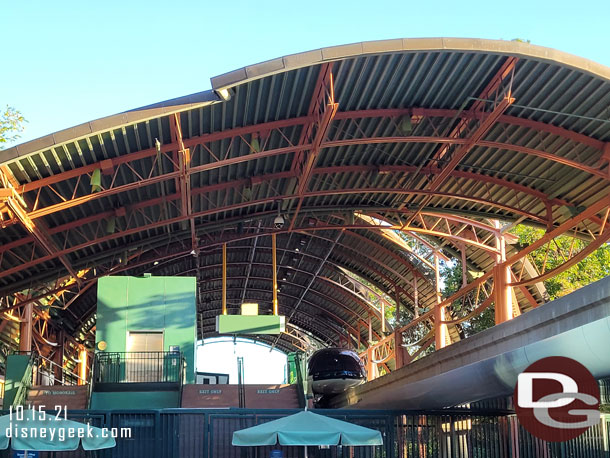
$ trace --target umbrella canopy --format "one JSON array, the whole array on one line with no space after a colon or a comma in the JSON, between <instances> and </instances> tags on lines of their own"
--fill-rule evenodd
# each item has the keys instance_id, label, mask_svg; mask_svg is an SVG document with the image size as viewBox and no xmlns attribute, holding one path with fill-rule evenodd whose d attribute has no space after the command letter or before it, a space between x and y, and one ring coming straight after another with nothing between
<instances>
[{"instance_id":1,"label":"umbrella canopy","mask_svg":"<svg viewBox=\"0 0 610 458\"><path fill-rule=\"evenodd\" d=\"M325 445L340 445L352 446L383 445L382 437L379 431L313 413L309 411L304 411L296 414L265 423L233 433L232 444L238 446L264 446L277 444L290 446Z\"/></svg>"},{"instance_id":2,"label":"umbrella canopy","mask_svg":"<svg viewBox=\"0 0 610 458\"><path fill-rule=\"evenodd\" d=\"M52 414L47 414L29 409L24 409L21 421L17 419L22 414L17 412L0 417L0 450L8 448L11 441L14 450L49 451L76 450L81 442L84 450L95 450L114 447L117 443L113 437L103 437L102 429L81 423L56 417Z\"/></svg>"}]
</instances>

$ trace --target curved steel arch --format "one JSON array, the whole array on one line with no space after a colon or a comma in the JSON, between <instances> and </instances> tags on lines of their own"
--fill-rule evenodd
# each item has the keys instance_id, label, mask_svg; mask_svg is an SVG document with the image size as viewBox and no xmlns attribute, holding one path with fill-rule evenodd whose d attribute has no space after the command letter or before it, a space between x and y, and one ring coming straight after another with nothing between
<instances>
[{"instance_id":1,"label":"curved steel arch","mask_svg":"<svg viewBox=\"0 0 610 458\"><path fill-rule=\"evenodd\" d=\"M325 293L311 288L309 292L335 304L346 311L350 315L361 322L359 324L368 325L358 314L358 313ZM344 291L336 289L344 294L349 300L360 304L365 310L372 306L352 292L347 294L350 291ZM176 275L181 275L196 270L200 271L210 269L217 269L223 266L220 264L209 264L193 269L180 270ZM244 280L248 278L258 280L267 280L271 281L270 278L252 276L248 277L241 275L231 275L229 279L237 279ZM282 282L304 290L305 285L286 280ZM270 263L254 262L251 264L259 266L270 267ZM213 278L205 279L205 281L214 282L219 282L222 278ZM290 269L312 276L310 272L292 268ZM380 320L380 311L373 307L374 314ZM231 262L231 265L246 265L249 263L237 263ZM259 288L258 291L266 291L271 294L272 290L263 290ZM319 277L320 280L326 281L324 277ZM348 323L341 320L345 325L350 326ZM303 300L311 305L313 302ZM202 279L199 283L205 282ZM326 282L328 283L333 286L331 282ZM318 308L322 306L315 305ZM249 291L254 289L248 288ZM219 290L211 290L216 292ZM232 288L227 289L236 289Z\"/></svg>"},{"instance_id":2,"label":"curved steel arch","mask_svg":"<svg viewBox=\"0 0 610 458\"><path fill-rule=\"evenodd\" d=\"M303 301L314 308L320 310L324 313L329 315L339 322L343 323L347 327L348 327L356 334L360 334L359 330L321 306L310 301L307 301L303 299ZM327 300L341 306L339 302L321 292L314 290L310 290L310 291ZM250 291L257 292L263 294L270 294L271 290L256 288L249 288ZM293 296L279 290L278 294L289 298L298 300L300 297ZM222 292L222 289L214 289L208 290L205 292L217 293ZM357 317L360 325L367 326L367 323ZM378 339L380 336L374 329L373 332ZM220 281L221 278L211 279L210 281ZM235 290L238 288L231 288L227 287L227 291L231 290ZM246 278L237 276L231 278L237 278L244 279ZM300 286L304 288L302 285L292 284L295 286Z\"/></svg>"},{"instance_id":3,"label":"curved steel arch","mask_svg":"<svg viewBox=\"0 0 610 458\"><path fill-rule=\"evenodd\" d=\"M316 279L328 284L336 290L344 294L349 300L360 304L368 313L373 315L380 321L382 312L364 298L358 295L353 291L334 288L334 283L325 277L318 276ZM193 269L181 270L177 273L180 275L194 271L202 271L210 269L217 269L222 268L222 264L207 264ZM266 268L271 268L272 264L263 262L237 262L231 261L226 267L250 265L263 266ZM313 276L312 272L300 269L290 266L278 265L278 268L282 268L309 276ZM264 280L264 277L245 276L231 276L228 278L253 279ZM286 280L282 280L283 283L290 284L299 288L305 288L305 286L295 282ZM229 250L252 248L246 246L240 247L231 246ZM344 307L349 313L358 318L357 313L345 307ZM291 252L289 250L277 248L277 251ZM211 279L206 279L206 281L218 281L218 277ZM321 260L321 258L309 255L312 259ZM260 247L256 249L266 249L271 250L271 248L265 247ZM336 269L330 269L332 272L341 272ZM386 326L391 329L391 325L386 321ZM334 263L327 261L328 264L334 265ZM267 279L271 282L271 276ZM313 292L316 290L309 290Z\"/></svg>"},{"instance_id":4,"label":"curved steel arch","mask_svg":"<svg viewBox=\"0 0 610 458\"><path fill-rule=\"evenodd\" d=\"M321 320L317 320L315 316L305 312L301 314L307 317L318 324L322 325L326 329L337 335L337 337L345 336L345 334L341 332L341 330L335 328L328 323ZM338 338L337 340L331 338L330 335L320 331L319 329L312 328L308 331L315 334L318 333L324 338L328 340L338 342ZM209 317L205 317L201 316L202 320L207 321L215 320L215 316ZM308 302L308 304L317 309L322 311L323 313L328 314L325 310ZM253 289L252 291L263 293L269 292L267 290ZM199 313L202 314L206 312L214 312L213 310L200 311ZM351 330L356 332L357 330L348 324L348 326ZM222 291L220 289L212 290L212 291L217 293ZM279 294L288 297L294 297L289 295L285 294ZM305 329L307 328L300 325L298 326ZM298 318L296 321L299 322Z\"/></svg>"}]
</instances>

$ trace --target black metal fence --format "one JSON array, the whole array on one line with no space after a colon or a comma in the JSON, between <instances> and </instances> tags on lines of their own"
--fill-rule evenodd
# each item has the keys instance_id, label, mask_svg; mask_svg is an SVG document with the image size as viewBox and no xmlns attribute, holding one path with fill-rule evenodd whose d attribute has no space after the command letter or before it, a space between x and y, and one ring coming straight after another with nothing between
<instances>
[{"instance_id":1,"label":"black metal fence","mask_svg":"<svg viewBox=\"0 0 610 458\"><path fill-rule=\"evenodd\" d=\"M316 458L557 458L610 458L608 449L610 418L603 418L604 423L592 428L579 438L563 443L548 443L534 438L520 426L514 416L472 415L457 412L450 414L429 414L371 411L321 410L316 412L367 427L377 429L382 433L385 445L376 447L331 447L327 449L309 447L309 457ZM234 431L265 422L297 412L293 410L256 410L236 409L218 410L196 409L167 409L159 411L106 411L70 412L70 418L79 421L89 420L93 426L122 429L129 428L131 436L117 439L117 445L114 449L92 452L79 451L67 452L40 452L40 458L72 458L89 457L110 458L121 457L172 458L177 457L200 458L269 458L272 449L282 449L285 458L303 458L303 447L232 447L231 440ZM5 452L0 456L13 456Z\"/></svg>"},{"instance_id":2,"label":"black metal fence","mask_svg":"<svg viewBox=\"0 0 610 458\"><path fill-rule=\"evenodd\" d=\"M95 354L93 372L94 383L134 383L181 382L183 371L183 355L179 352L100 352Z\"/></svg>"}]
</instances>

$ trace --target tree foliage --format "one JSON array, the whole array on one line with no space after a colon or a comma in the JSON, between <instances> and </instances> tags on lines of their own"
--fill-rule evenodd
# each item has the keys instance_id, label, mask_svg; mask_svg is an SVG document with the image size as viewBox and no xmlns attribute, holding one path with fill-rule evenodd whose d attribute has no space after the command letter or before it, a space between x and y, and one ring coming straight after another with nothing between
<instances>
[{"instance_id":1,"label":"tree foliage","mask_svg":"<svg viewBox=\"0 0 610 458\"><path fill-rule=\"evenodd\" d=\"M606 243L579 263L549 279L543 282L549 296L550 300L563 296L600 279L610 275L610 244ZM530 259L538 271L549 271L565 262L570 251L575 253L585 248L588 242L567 236L556 237L549 254L545 246L531 252ZM459 261L443 264L441 273L444 281L443 296L448 297L457 291L462 285L462 267ZM462 324L465 336L472 335L494 325L494 309L493 304L477 316ZM519 250L540 239L544 234L544 230L522 225L518 225L510 231L519 237ZM454 315L464 315L473 308L466 295L466 300L459 299L453 303L450 310Z\"/></svg>"},{"instance_id":2,"label":"tree foliage","mask_svg":"<svg viewBox=\"0 0 610 458\"><path fill-rule=\"evenodd\" d=\"M568 269L545 281L544 284L551 300L563 296L604 277L610 275L610 246L607 242L582 261ZM587 242L566 236L556 238L548 255L545 247L533 251L530 257L538 271L548 271L564 263L569 252L577 253L586 247ZM524 225L518 225L511 232L519 237L519 245L523 247L529 245L544 236L544 230L532 228Z\"/></svg>"},{"instance_id":3,"label":"tree foliage","mask_svg":"<svg viewBox=\"0 0 610 458\"><path fill-rule=\"evenodd\" d=\"M444 282L443 297L446 298L458 291L462 285L462 267L461 262L457 261L450 263L441 263L441 274ZM495 324L495 316L494 307L490 306L481 313L466 321L461 324L462 329L466 338L492 326ZM475 301L474 292L470 292L465 298L455 301L448 309L453 318L465 315L475 308Z\"/></svg>"},{"instance_id":4,"label":"tree foliage","mask_svg":"<svg viewBox=\"0 0 610 458\"><path fill-rule=\"evenodd\" d=\"M8 143L15 141L20 137L19 133L25 129L23 125L26 121L20 112L12 107L6 105L6 109L0 113L0 150Z\"/></svg>"}]
</instances>

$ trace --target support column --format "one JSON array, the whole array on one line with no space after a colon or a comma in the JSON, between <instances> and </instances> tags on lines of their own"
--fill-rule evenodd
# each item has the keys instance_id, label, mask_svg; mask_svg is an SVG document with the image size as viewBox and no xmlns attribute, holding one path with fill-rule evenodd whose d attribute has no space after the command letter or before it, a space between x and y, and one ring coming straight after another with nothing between
<instances>
[{"instance_id":1,"label":"support column","mask_svg":"<svg viewBox=\"0 0 610 458\"><path fill-rule=\"evenodd\" d=\"M414 302L414 317L417 318L419 317L419 309L418 288L418 283L417 278L414 274L413 277L413 286L414 294L413 292Z\"/></svg>"},{"instance_id":2,"label":"support column","mask_svg":"<svg viewBox=\"0 0 610 458\"><path fill-rule=\"evenodd\" d=\"M497 325L513 318L512 303L512 289L509 285L511 281L511 270L510 266L501 264L506 260L506 248L505 237L498 232L496 236L496 248L500 251L496 258L496 265L493 272L494 278L494 292L495 314L495 321ZM500 226L499 221L494 220L494 226L499 232Z\"/></svg>"},{"instance_id":3,"label":"support column","mask_svg":"<svg viewBox=\"0 0 610 458\"><path fill-rule=\"evenodd\" d=\"M460 248L461 254L462 277L462 287L466 286L468 282L467 279L467 263L466 248L464 244L462 244Z\"/></svg>"},{"instance_id":4,"label":"support column","mask_svg":"<svg viewBox=\"0 0 610 458\"><path fill-rule=\"evenodd\" d=\"M402 332L396 331L394 333L394 344L395 362L396 370L408 364L411 359L409 354L406 349L402 346L403 342L403 337Z\"/></svg>"},{"instance_id":5,"label":"support column","mask_svg":"<svg viewBox=\"0 0 610 458\"><path fill-rule=\"evenodd\" d=\"M276 239L276 235L274 232L272 235L272 255L273 259L272 263L273 275L273 315L278 315L279 313L278 309L279 309L278 303L277 292L277 262Z\"/></svg>"},{"instance_id":6,"label":"support column","mask_svg":"<svg viewBox=\"0 0 610 458\"><path fill-rule=\"evenodd\" d=\"M436 303L434 311L434 317L435 339L436 350L446 347L447 333L447 325L442 323L445 319L445 308L438 305L442 302L442 296L440 288L440 281L439 258L436 252L434 255L435 277L436 299Z\"/></svg>"},{"instance_id":7,"label":"support column","mask_svg":"<svg viewBox=\"0 0 610 458\"><path fill-rule=\"evenodd\" d=\"M33 305L32 301L24 306L23 316L20 325L20 331L19 352L30 352L32 348L32 325Z\"/></svg>"},{"instance_id":8,"label":"support column","mask_svg":"<svg viewBox=\"0 0 610 458\"><path fill-rule=\"evenodd\" d=\"M54 360L55 364L54 369L54 378L57 384L63 385L63 376L64 378L63 364L64 348L65 342L64 331L60 330L57 335L57 340L58 344L59 344L54 356Z\"/></svg>"},{"instance_id":9,"label":"support column","mask_svg":"<svg viewBox=\"0 0 610 458\"><path fill-rule=\"evenodd\" d=\"M226 252L227 246L225 242L222 247L222 314L227 316L227 284L226 286L227 280L227 256Z\"/></svg>"},{"instance_id":10,"label":"support column","mask_svg":"<svg viewBox=\"0 0 610 458\"><path fill-rule=\"evenodd\" d=\"M369 346L367 349L367 364L366 368L367 374L367 381L372 381L375 377L374 370L373 355L373 351L372 347Z\"/></svg>"},{"instance_id":11,"label":"support column","mask_svg":"<svg viewBox=\"0 0 610 458\"><path fill-rule=\"evenodd\" d=\"M80 346L79 351L78 375L79 376L78 385L85 385L87 378L88 357L88 353L84 346Z\"/></svg>"},{"instance_id":12,"label":"support column","mask_svg":"<svg viewBox=\"0 0 610 458\"><path fill-rule=\"evenodd\" d=\"M400 296L398 288L396 284L394 284L395 298L396 307L395 308L395 327L400 327Z\"/></svg>"}]
</instances>

